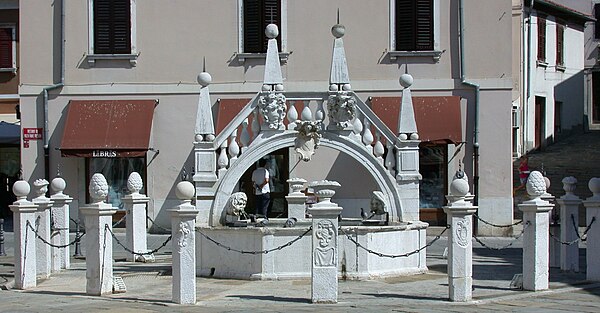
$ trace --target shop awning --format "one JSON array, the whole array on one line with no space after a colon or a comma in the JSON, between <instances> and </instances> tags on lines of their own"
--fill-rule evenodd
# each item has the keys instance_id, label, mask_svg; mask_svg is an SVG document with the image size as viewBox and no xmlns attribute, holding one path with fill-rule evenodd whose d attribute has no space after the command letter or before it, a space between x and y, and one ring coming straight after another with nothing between
<instances>
[{"instance_id":1,"label":"shop awning","mask_svg":"<svg viewBox=\"0 0 600 313\"><path fill-rule=\"evenodd\" d=\"M248 103L252 98L239 98L237 99L220 99L218 103L218 110L216 128L216 133L219 134L235 117ZM251 119L253 118L253 114L249 118L251 124Z\"/></svg>"},{"instance_id":2,"label":"shop awning","mask_svg":"<svg viewBox=\"0 0 600 313\"><path fill-rule=\"evenodd\" d=\"M154 109L156 100L71 100L69 104L63 135L60 148L62 156L71 157L133 157L144 156L148 148Z\"/></svg>"},{"instance_id":3,"label":"shop awning","mask_svg":"<svg viewBox=\"0 0 600 313\"><path fill-rule=\"evenodd\" d=\"M460 96L433 96L431 97L413 97L413 103L418 133L421 141L426 142L442 142L458 144L463 141L462 120L461 115ZM373 110L379 117L392 131L396 133L398 128L398 119L401 101L401 97L373 97L371 100Z\"/></svg>"},{"instance_id":4,"label":"shop awning","mask_svg":"<svg viewBox=\"0 0 600 313\"><path fill-rule=\"evenodd\" d=\"M20 131L21 127L17 124L8 123L0 120L0 144L7 145L20 145Z\"/></svg>"}]
</instances>

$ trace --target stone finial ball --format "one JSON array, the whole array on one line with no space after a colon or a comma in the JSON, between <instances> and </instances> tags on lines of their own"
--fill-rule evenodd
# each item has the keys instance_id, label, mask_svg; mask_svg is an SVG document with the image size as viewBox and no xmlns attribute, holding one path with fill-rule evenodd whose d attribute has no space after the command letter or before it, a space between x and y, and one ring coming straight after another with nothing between
<instances>
[{"instance_id":1,"label":"stone finial ball","mask_svg":"<svg viewBox=\"0 0 600 313\"><path fill-rule=\"evenodd\" d=\"M272 89L270 85L266 84L263 84L261 88L263 92L264 91L271 91L271 89Z\"/></svg>"},{"instance_id":2,"label":"stone finial ball","mask_svg":"<svg viewBox=\"0 0 600 313\"><path fill-rule=\"evenodd\" d=\"M279 34L278 26L274 24L268 24L266 27L265 31L265 35L270 39L272 39L276 38Z\"/></svg>"},{"instance_id":3,"label":"stone finial ball","mask_svg":"<svg viewBox=\"0 0 600 313\"><path fill-rule=\"evenodd\" d=\"M329 91L338 91L338 86L335 84L330 84L329 89Z\"/></svg>"},{"instance_id":4,"label":"stone finial ball","mask_svg":"<svg viewBox=\"0 0 600 313\"><path fill-rule=\"evenodd\" d=\"M201 135L203 134L195 134L194 139L195 142L202 142L204 139L205 138Z\"/></svg>"},{"instance_id":5,"label":"stone finial ball","mask_svg":"<svg viewBox=\"0 0 600 313\"><path fill-rule=\"evenodd\" d=\"M461 178L457 178L452 181L450 185L450 194L454 196L464 196L468 194L469 192L469 185L467 181Z\"/></svg>"},{"instance_id":6,"label":"stone finial ball","mask_svg":"<svg viewBox=\"0 0 600 313\"><path fill-rule=\"evenodd\" d=\"M16 181L13 185L12 190L14 194L17 198L22 198L27 196L30 192L30 186L28 182L23 180L18 180L20 181Z\"/></svg>"},{"instance_id":7,"label":"stone finial ball","mask_svg":"<svg viewBox=\"0 0 600 313\"><path fill-rule=\"evenodd\" d=\"M177 184L176 189L176 195L178 199L183 200L191 200L194 196L195 192L195 188L193 184L191 182L187 181L182 181Z\"/></svg>"},{"instance_id":8,"label":"stone finial ball","mask_svg":"<svg viewBox=\"0 0 600 313\"><path fill-rule=\"evenodd\" d=\"M345 84L342 86L342 90L345 91L351 91L352 89L351 85L349 84Z\"/></svg>"},{"instance_id":9,"label":"stone finial ball","mask_svg":"<svg viewBox=\"0 0 600 313\"><path fill-rule=\"evenodd\" d=\"M215 140L215 135L213 134L207 134L205 137L206 141L207 141L211 142Z\"/></svg>"},{"instance_id":10,"label":"stone finial ball","mask_svg":"<svg viewBox=\"0 0 600 313\"><path fill-rule=\"evenodd\" d=\"M66 186L66 181L61 177L57 177L53 179L50 184L52 190L56 193L61 193L65 190Z\"/></svg>"},{"instance_id":11,"label":"stone finial ball","mask_svg":"<svg viewBox=\"0 0 600 313\"><path fill-rule=\"evenodd\" d=\"M331 32L335 38L340 38L344 36L345 32L345 28L344 26L340 24L337 24L332 27Z\"/></svg>"},{"instance_id":12,"label":"stone finial ball","mask_svg":"<svg viewBox=\"0 0 600 313\"><path fill-rule=\"evenodd\" d=\"M538 171L535 171L531 172L528 178L526 185L527 191L529 195L534 197L538 197L542 195L546 192L546 183L544 178L542 174Z\"/></svg>"},{"instance_id":13,"label":"stone finial ball","mask_svg":"<svg viewBox=\"0 0 600 313\"><path fill-rule=\"evenodd\" d=\"M197 76L197 80L200 85L204 87L208 86L212 81L212 76L207 72L202 72Z\"/></svg>"},{"instance_id":14,"label":"stone finial ball","mask_svg":"<svg viewBox=\"0 0 600 313\"><path fill-rule=\"evenodd\" d=\"M419 135L417 133L413 133L410 135L410 139L413 140L417 140L419 139Z\"/></svg>"},{"instance_id":15,"label":"stone finial ball","mask_svg":"<svg viewBox=\"0 0 600 313\"><path fill-rule=\"evenodd\" d=\"M595 195L599 194L600 192L600 178L594 177L595 178L591 178L588 184L589 190Z\"/></svg>"},{"instance_id":16,"label":"stone finial ball","mask_svg":"<svg viewBox=\"0 0 600 313\"><path fill-rule=\"evenodd\" d=\"M410 87L413 83L414 79L413 78L410 74L405 74L402 74L399 79L400 85L405 88L406 88Z\"/></svg>"},{"instance_id":17,"label":"stone finial ball","mask_svg":"<svg viewBox=\"0 0 600 313\"><path fill-rule=\"evenodd\" d=\"M129 176L127 182L127 186L128 190L132 193L139 193L139 192L143 187L143 181L139 173L135 172L132 172Z\"/></svg>"},{"instance_id":18,"label":"stone finial ball","mask_svg":"<svg viewBox=\"0 0 600 313\"><path fill-rule=\"evenodd\" d=\"M403 133L402 132L399 136L399 139L402 140L407 140L408 138L407 134Z\"/></svg>"},{"instance_id":19,"label":"stone finial ball","mask_svg":"<svg viewBox=\"0 0 600 313\"><path fill-rule=\"evenodd\" d=\"M275 87L275 91L284 91L284 85L282 84L276 84Z\"/></svg>"}]
</instances>

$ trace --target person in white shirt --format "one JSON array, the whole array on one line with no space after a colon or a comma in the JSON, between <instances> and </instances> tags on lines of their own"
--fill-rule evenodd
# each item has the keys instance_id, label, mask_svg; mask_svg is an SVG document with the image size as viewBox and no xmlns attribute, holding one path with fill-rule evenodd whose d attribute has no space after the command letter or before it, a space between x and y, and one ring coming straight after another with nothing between
<instances>
[{"instance_id":1,"label":"person in white shirt","mask_svg":"<svg viewBox=\"0 0 600 313\"><path fill-rule=\"evenodd\" d=\"M266 159L259 159L259 167L253 171L252 176L252 180L254 185L256 204L256 208L255 212L257 215L261 215L267 218L269 204L270 202L269 171L265 167L266 163Z\"/></svg>"}]
</instances>

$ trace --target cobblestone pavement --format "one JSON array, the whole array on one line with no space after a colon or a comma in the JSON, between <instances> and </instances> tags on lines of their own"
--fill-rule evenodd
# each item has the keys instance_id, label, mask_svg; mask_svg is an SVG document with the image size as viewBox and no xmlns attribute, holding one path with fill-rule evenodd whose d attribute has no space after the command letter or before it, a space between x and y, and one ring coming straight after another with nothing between
<instances>
[{"instance_id":1,"label":"cobblestone pavement","mask_svg":"<svg viewBox=\"0 0 600 313\"><path fill-rule=\"evenodd\" d=\"M581 312L600 312L600 283L586 282L584 273L563 273L556 269L550 271L550 290L541 292L522 291L508 288L513 275L522 272L521 241L516 241L511 248L498 251L484 248L479 243L474 243L473 276L473 301L466 303L448 302L448 284L446 272L447 260L441 256L448 241L443 237L427 249L429 272L425 274L365 281L339 281L339 303L326 305L310 304L310 280L256 281L225 279L197 278L197 305L180 306L171 302L171 277L169 245L157 255L157 263L140 264L121 261L124 255L120 247L115 246L115 275L123 277L128 292L100 297L86 296L85 291L85 265L82 259L73 259L72 269L55 274L50 279L39 282L37 287L26 291L10 289L0 291L0 312L109 312L316 312L320 311L341 312ZM0 257L0 286L10 287L13 272L12 243L12 233L6 233L8 257ZM512 238L483 238L487 246L502 247L512 242ZM164 235L149 235L148 246L152 248L161 244L168 237ZM584 256L585 246L581 246L582 264L581 270L585 269Z\"/></svg>"}]
</instances>

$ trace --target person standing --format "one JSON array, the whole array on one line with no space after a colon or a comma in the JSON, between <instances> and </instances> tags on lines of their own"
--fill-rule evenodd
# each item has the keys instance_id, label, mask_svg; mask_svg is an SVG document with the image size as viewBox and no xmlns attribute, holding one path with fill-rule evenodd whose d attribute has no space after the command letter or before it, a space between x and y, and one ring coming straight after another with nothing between
<instances>
[{"instance_id":1,"label":"person standing","mask_svg":"<svg viewBox=\"0 0 600 313\"><path fill-rule=\"evenodd\" d=\"M268 209L270 201L269 171L265 167L266 163L266 159L259 159L259 167L253 171L252 175L252 179L254 186L256 203L256 207L255 214L264 216L267 220Z\"/></svg>"},{"instance_id":2,"label":"person standing","mask_svg":"<svg viewBox=\"0 0 600 313\"><path fill-rule=\"evenodd\" d=\"M525 187L527 182L528 177L530 173L528 162L528 156L524 155L521 160L518 168L519 172L520 184L514 191L516 191Z\"/></svg>"}]
</instances>

